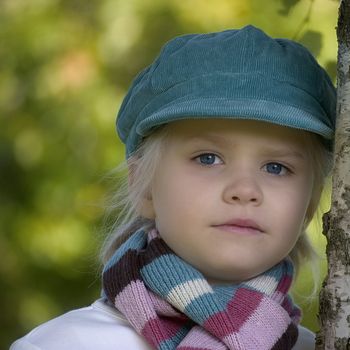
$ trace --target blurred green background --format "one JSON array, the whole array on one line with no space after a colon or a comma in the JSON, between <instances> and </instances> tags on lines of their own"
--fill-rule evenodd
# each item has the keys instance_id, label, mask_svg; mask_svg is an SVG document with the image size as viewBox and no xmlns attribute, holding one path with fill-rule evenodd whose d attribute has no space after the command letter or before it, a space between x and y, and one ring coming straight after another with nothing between
<instances>
[{"instance_id":1,"label":"blurred green background","mask_svg":"<svg viewBox=\"0 0 350 350\"><path fill-rule=\"evenodd\" d=\"M115 134L114 118L127 87L137 72L152 61L164 42L176 35L192 32L206 32L238 27L251 23L260 27L272 36L293 38L305 44L318 58L335 80L336 41L335 30L338 2L333 0L167 0L1 0L0 5L0 181L0 294L1 306L0 349L6 349L12 341L39 324L70 309L88 305L99 296L100 285L98 253L107 229L102 225L105 209L105 198L113 186L114 179L105 175L123 159L124 151ZM317 303L304 298L311 285L310 270L304 269L297 284L297 298L304 308L304 323L313 330L317 329L316 317ZM324 256L324 240L321 236L319 225L313 223L311 235L321 255ZM323 208L327 207L329 199L327 194L323 200ZM319 264L324 275L325 260Z\"/></svg>"}]
</instances>

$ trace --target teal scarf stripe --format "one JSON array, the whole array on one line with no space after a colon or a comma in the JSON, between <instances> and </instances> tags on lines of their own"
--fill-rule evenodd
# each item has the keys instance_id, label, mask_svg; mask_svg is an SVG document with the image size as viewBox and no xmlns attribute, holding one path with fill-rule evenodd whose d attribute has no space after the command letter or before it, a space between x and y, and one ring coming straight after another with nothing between
<instances>
[{"instance_id":1,"label":"teal scarf stripe","mask_svg":"<svg viewBox=\"0 0 350 350\"><path fill-rule=\"evenodd\" d=\"M157 294L161 296L167 296L173 288L173 279L175 274L178 281L178 285L199 279L205 281L204 276L197 270L176 255L170 254L160 256L143 267L140 272L147 286L147 280L149 280L152 287ZM210 292L193 298L187 305L183 311L188 315L193 315L198 308L205 305L207 310L211 310L211 313L221 312L225 310L228 304L234 296L238 286L222 286L213 288L213 292L220 287L220 294L215 293L216 296L220 295L223 300L217 303ZM128 250L142 250L147 244L147 236L141 228L125 242L120 247L104 267L104 272L117 263ZM277 282L281 278L282 270L273 268L265 272L266 276L272 278ZM256 288L243 282L240 287L259 292L262 288ZM160 268L165 266L169 266L171 270L171 274L159 274ZM195 321L202 325L206 318L210 316L209 314L203 314ZM287 265L287 274L293 276L293 269L292 265Z\"/></svg>"},{"instance_id":2,"label":"teal scarf stripe","mask_svg":"<svg viewBox=\"0 0 350 350\"><path fill-rule=\"evenodd\" d=\"M196 298L189 303L187 306L184 313L193 319L197 323L202 326L206 320L210 318L211 316L223 311L226 310L226 303L220 304L216 298L211 294L207 294ZM198 314L198 309L202 309L204 311Z\"/></svg>"},{"instance_id":3,"label":"teal scarf stripe","mask_svg":"<svg viewBox=\"0 0 350 350\"><path fill-rule=\"evenodd\" d=\"M260 350L284 350L291 349L295 343L298 335L297 325L300 319L300 312L287 295L292 279L292 263L287 258L268 271L248 281L228 286L211 286L201 273L176 255L161 238L155 229L148 233L139 230L125 242L112 257L103 274L104 289L110 302L115 303L115 307L123 312L136 331L147 339L148 343L158 350L174 350L178 348L183 350L198 349L217 350L227 348L255 349L257 345ZM152 292L161 297L162 304L149 297ZM143 318L139 320L136 315L147 312L147 323ZM267 332L269 340L261 336L261 331ZM277 322L264 323L265 317ZM259 305L269 305L270 312ZM169 306L180 312L175 314ZM148 303L148 307L144 308L144 303Z\"/></svg>"},{"instance_id":4,"label":"teal scarf stripe","mask_svg":"<svg viewBox=\"0 0 350 350\"><path fill-rule=\"evenodd\" d=\"M173 289L173 280L175 275L178 286L190 281L201 280L206 281L202 274L197 270L177 256L172 254L167 254L160 256L145 266L141 270L141 274L146 284L152 286L153 291L159 295L165 297L169 302L169 295ZM213 288L213 293L207 293L197 296L193 296L189 293L188 298L193 298L182 303L187 304L183 310L186 315L193 317L200 306L204 308L208 313L202 313L201 316L195 319L196 322L202 325L205 320L213 314L224 311L234 296L238 288L245 288L252 291L261 292L264 286L260 285L257 288L249 284L243 282L239 285L233 286L220 286L220 292L221 300L216 300L218 295ZM274 267L265 273L270 279L275 281L276 287L282 276L283 270L279 267ZM287 263L287 275L292 275L293 268ZM168 266L170 273L161 274L158 272ZM223 301L223 295L225 298Z\"/></svg>"},{"instance_id":5,"label":"teal scarf stripe","mask_svg":"<svg viewBox=\"0 0 350 350\"><path fill-rule=\"evenodd\" d=\"M109 269L111 267L119 262L119 261L124 255L128 250L139 250L146 246L147 242L147 236L144 231L144 230L141 229L136 232L126 241L117 249L113 255L109 260L105 266L104 265L103 273Z\"/></svg>"},{"instance_id":6,"label":"teal scarf stripe","mask_svg":"<svg viewBox=\"0 0 350 350\"><path fill-rule=\"evenodd\" d=\"M178 331L174 336L161 342L159 345L159 349L162 350L167 350L173 348L175 349L178 344L183 340L188 333L192 327L193 326L185 326L178 330Z\"/></svg>"},{"instance_id":7,"label":"teal scarf stripe","mask_svg":"<svg viewBox=\"0 0 350 350\"><path fill-rule=\"evenodd\" d=\"M169 294L174 286L174 275L177 281L177 285L192 281L198 279L204 279L203 275L181 259L177 256L172 254L165 254L167 255L162 255L146 265L141 269L141 275L145 280L147 285L147 279L155 286L157 294L163 296ZM167 274L158 273L161 271L160 266L163 270L168 268L171 273Z\"/></svg>"},{"instance_id":8,"label":"teal scarf stripe","mask_svg":"<svg viewBox=\"0 0 350 350\"><path fill-rule=\"evenodd\" d=\"M216 294L220 301L226 305L229 303L234 296L237 290L238 289L234 286L230 285L225 286L227 285L221 286L223 285L216 285L218 286L213 286L214 293Z\"/></svg>"},{"instance_id":9,"label":"teal scarf stripe","mask_svg":"<svg viewBox=\"0 0 350 350\"><path fill-rule=\"evenodd\" d=\"M200 324L212 314L226 310L226 302L219 304L213 296L214 291L207 283L202 274L197 270L177 256L168 254L159 257L141 269L141 274L146 284L152 286L152 290L159 295L164 297L169 301L170 295L174 287L174 276L176 279L178 287L187 282L203 281L212 291L195 297L191 296L190 289L187 298L189 300L183 300L182 305L188 304L183 311L188 315L193 315L200 306L206 310L210 310L210 313L203 313L201 318L194 320ZM159 271L168 265L169 268L169 274L159 274ZM237 289L237 288L228 287L227 289L231 291ZM228 297L227 302L229 302Z\"/></svg>"}]
</instances>

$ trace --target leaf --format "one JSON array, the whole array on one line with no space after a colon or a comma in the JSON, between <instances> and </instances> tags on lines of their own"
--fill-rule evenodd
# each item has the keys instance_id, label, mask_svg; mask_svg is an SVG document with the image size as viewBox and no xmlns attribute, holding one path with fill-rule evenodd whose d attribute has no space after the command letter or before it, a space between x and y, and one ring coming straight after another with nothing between
<instances>
[{"instance_id":1,"label":"leaf","mask_svg":"<svg viewBox=\"0 0 350 350\"><path fill-rule=\"evenodd\" d=\"M330 76L334 83L336 81L337 71L337 62L334 60L330 60L326 62L325 67L326 70Z\"/></svg>"},{"instance_id":2,"label":"leaf","mask_svg":"<svg viewBox=\"0 0 350 350\"><path fill-rule=\"evenodd\" d=\"M310 49L313 54L313 55L317 57L319 55L322 48L323 41L323 37L322 33L316 31L308 30L310 31L306 31L299 41L299 42L305 46Z\"/></svg>"},{"instance_id":3,"label":"leaf","mask_svg":"<svg viewBox=\"0 0 350 350\"><path fill-rule=\"evenodd\" d=\"M285 16L287 16L293 7L299 3L301 1L299 0L280 0L283 6L283 8L278 11L279 14Z\"/></svg>"}]
</instances>

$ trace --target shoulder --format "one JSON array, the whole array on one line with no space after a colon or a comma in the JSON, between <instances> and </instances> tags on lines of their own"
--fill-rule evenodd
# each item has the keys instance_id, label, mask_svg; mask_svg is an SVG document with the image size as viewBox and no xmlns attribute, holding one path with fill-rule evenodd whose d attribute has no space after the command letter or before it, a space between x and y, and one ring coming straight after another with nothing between
<instances>
[{"instance_id":1,"label":"shoulder","mask_svg":"<svg viewBox=\"0 0 350 350\"><path fill-rule=\"evenodd\" d=\"M145 342L134 330L121 314L115 309L109 306L100 298L90 306L68 312L39 326L22 338L13 343L10 350L69 350L73 349L80 350L112 350L124 349L149 350L150 348Z\"/></svg>"},{"instance_id":2,"label":"shoulder","mask_svg":"<svg viewBox=\"0 0 350 350\"><path fill-rule=\"evenodd\" d=\"M301 326L299 326L299 334L297 342L293 348L293 350L313 350L315 346L315 334L306 328Z\"/></svg>"},{"instance_id":3,"label":"shoulder","mask_svg":"<svg viewBox=\"0 0 350 350\"><path fill-rule=\"evenodd\" d=\"M126 349L145 350L151 349L142 338L134 330L121 314L115 308L108 306L101 298L90 306L83 308L71 311L41 325L33 330L25 336L12 344L10 350L93 350L97 349L102 350L122 350ZM299 326L299 334L298 341L292 350L314 350L315 337L312 332L303 327Z\"/></svg>"}]
</instances>

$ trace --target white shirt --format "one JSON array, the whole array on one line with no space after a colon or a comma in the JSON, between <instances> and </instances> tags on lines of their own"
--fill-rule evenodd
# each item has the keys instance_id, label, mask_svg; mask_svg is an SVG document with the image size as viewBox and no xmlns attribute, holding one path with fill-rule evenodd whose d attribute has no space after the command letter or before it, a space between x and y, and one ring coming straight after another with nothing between
<instances>
[{"instance_id":1,"label":"white shirt","mask_svg":"<svg viewBox=\"0 0 350 350\"><path fill-rule=\"evenodd\" d=\"M99 299L90 306L68 312L39 326L22 338L18 340L11 345L10 350L108 350L153 350L141 336L136 333L136 332L125 318L118 310L108 305L103 299ZM299 326L299 338L293 350L313 350L315 341L313 333L303 327Z\"/></svg>"}]
</instances>

